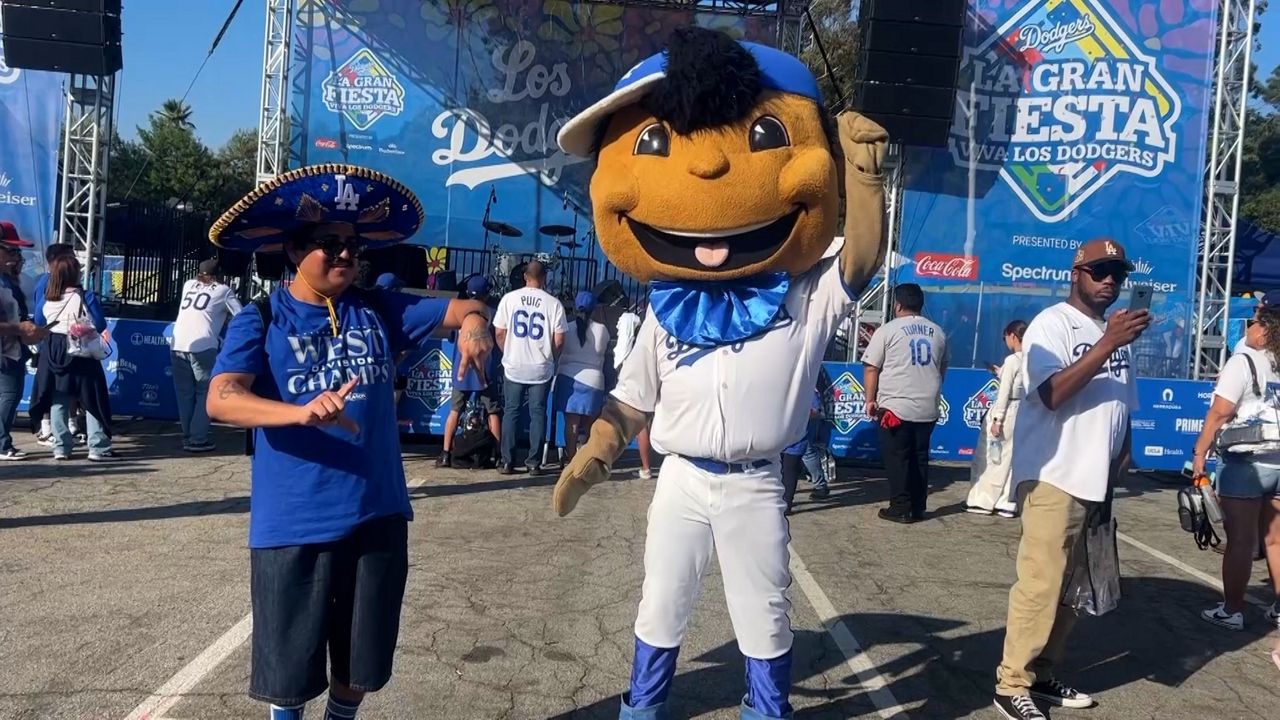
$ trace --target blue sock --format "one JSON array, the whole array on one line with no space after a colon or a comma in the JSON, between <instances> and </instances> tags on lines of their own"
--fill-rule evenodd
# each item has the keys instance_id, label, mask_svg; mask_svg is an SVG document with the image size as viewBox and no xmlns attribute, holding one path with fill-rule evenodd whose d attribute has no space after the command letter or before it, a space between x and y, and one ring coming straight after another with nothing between
<instances>
[{"instance_id":1,"label":"blue sock","mask_svg":"<svg viewBox=\"0 0 1280 720\"><path fill-rule=\"evenodd\" d=\"M330 695L328 699L325 716L325 720L352 720L356 716L360 702L359 700L353 701L348 701L340 700Z\"/></svg>"},{"instance_id":2,"label":"blue sock","mask_svg":"<svg viewBox=\"0 0 1280 720\"><path fill-rule=\"evenodd\" d=\"M270 716L271 720L302 720L306 704L289 707L281 707L274 704L270 706Z\"/></svg>"}]
</instances>

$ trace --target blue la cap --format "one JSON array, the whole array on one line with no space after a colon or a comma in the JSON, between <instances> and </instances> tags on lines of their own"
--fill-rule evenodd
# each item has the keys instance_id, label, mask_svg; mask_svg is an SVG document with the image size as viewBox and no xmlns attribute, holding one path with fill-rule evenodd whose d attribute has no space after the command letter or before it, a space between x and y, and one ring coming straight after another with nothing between
<instances>
[{"instance_id":1,"label":"blue la cap","mask_svg":"<svg viewBox=\"0 0 1280 720\"><path fill-rule=\"evenodd\" d=\"M1280 307L1280 290L1272 290L1264 293L1259 300L1259 306L1265 308L1273 308Z\"/></svg>"},{"instance_id":2,"label":"blue la cap","mask_svg":"<svg viewBox=\"0 0 1280 720\"><path fill-rule=\"evenodd\" d=\"M490 291L490 283L487 277L480 275L476 275L467 280L465 287L465 291L469 297L474 297L489 293Z\"/></svg>"},{"instance_id":3,"label":"blue la cap","mask_svg":"<svg viewBox=\"0 0 1280 720\"><path fill-rule=\"evenodd\" d=\"M632 68L620 79L611 93L575 116L562 126L557 136L557 143L564 152L583 157L590 156L598 124L617 110L640 101L656 83L666 78L667 51L664 50L643 60ZM771 47L744 41L738 41L755 59L760 71L760 81L765 88L806 97L821 105L821 97L817 80L809 69L795 56Z\"/></svg>"}]
</instances>

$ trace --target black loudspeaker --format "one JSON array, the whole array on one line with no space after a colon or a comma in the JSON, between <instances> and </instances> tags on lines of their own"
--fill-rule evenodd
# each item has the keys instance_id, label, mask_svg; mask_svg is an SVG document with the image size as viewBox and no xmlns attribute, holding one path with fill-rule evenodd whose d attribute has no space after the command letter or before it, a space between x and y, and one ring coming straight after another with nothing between
<instances>
[{"instance_id":1,"label":"black loudspeaker","mask_svg":"<svg viewBox=\"0 0 1280 720\"><path fill-rule=\"evenodd\" d=\"M220 274L224 277L235 278L244 277L248 272L252 255L248 252L228 250L217 247L216 252Z\"/></svg>"},{"instance_id":2,"label":"black loudspeaker","mask_svg":"<svg viewBox=\"0 0 1280 720\"><path fill-rule=\"evenodd\" d=\"M955 88L963 46L966 0L863 0L859 15L862 35L860 73L855 94L855 108L888 130L891 141L910 146L945 147L955 102Z\"/></svg>"},{"instance_id":3,"label":"black loudspeaker","mask_svg":"<svg viewBox=\"0 0 1280 720\"><path fill-rule=\"evenodd\" d=\"M367 251L361 256L361 260L369 263L371 267L370 276L373 281L386 272L394 273L408 288L427 289L427 249L424 245L398 244L384 248Z\"/></svg>"},{"instance_id":4,"label":"black loudspeaker","mask_svg":"<svg viewBox=\"0 0 1280 720\"><path fill-rule=\"evenodd\" d=\"M16 68L104 76L113 74L122 68L120 0L3 0L0 10L3 32L4 60L6 65Z\"/></svg>"}]
</instances>

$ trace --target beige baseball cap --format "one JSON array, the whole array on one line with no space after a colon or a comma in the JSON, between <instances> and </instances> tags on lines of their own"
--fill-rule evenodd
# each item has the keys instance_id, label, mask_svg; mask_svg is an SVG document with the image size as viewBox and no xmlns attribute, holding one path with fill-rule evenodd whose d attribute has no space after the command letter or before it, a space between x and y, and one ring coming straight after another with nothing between
<instances>
[{"instance_id":1,"label":"beige baseball cap","mask_svg":"<svg viewBox=\"0 0 1280 720\"><path fill-rule=\"evenodd\" d=\"M1108 238L1098 238L1085 243L1078 248L1073 261L1073 268L1087 267L1108 262L1118 262L1124 265L1131 272L1134 268L1132 263L1128 261L1124 247L1119 243Z\"/></svg>"}]
</instances>

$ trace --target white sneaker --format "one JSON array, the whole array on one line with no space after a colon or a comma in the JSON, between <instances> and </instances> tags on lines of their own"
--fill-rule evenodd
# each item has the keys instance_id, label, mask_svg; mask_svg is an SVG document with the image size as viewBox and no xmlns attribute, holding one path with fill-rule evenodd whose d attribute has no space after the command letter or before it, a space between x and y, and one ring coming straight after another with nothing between
<instances>
[{"instance_id":1,"label":"white sneaker","mask_svg":"<svg viewBox=\"0 0 1280 720\"><path fill-rule=\"evenodd\" d=\"M1243 614L1239 612L1233 613L1227 613L1225 610L1225 603L1219 603L1214 607L1206 610L1201 613L1201 617L1206 621L1227 629L1235 631L1242 630L1244 625Z\"/></svg>"},{"instance_id":2,"label":"white sneaker","mask_svg":"<svg viewBox=\"0 0 1280 720\"><path fill-rule=\"evenodd\" d=\"M652 479L653 475L651 470L642 469L638 471L638 477L643 480L647 480Z\"/></svg>"},{"instance_id":3,"label":"white sneaker","mask_svg":"<svg viewBox=\"0 0 1280 720\"><path fill-rule=\"evenodd\" d=\"M965 512L973 514L984 515L988 515L993 514L991 510L986 509L976 506L966 506Z\"/></svg>"},{"instance_id":4,"label":"white sneaker","mask_svg":"<svg viewBox=\"0 0 1280 720\"><path fill-rule=\"evenodd\" d=\"M24 452L15 448L12 448L6 451L0 452L0 461L19 461L26 460L29 456Z\"/></svg>"},{"instance_id":5,"label":"white sneaker","mask_svg":"<svg viewBox=\"0 0 1280 720\"><path fill-rule=\"evenodd\" d=\"M37 444L46 447L54 447L55 444L53 438L52 433L48 435L37 435Z\"/></svg>"}]
</instances>

